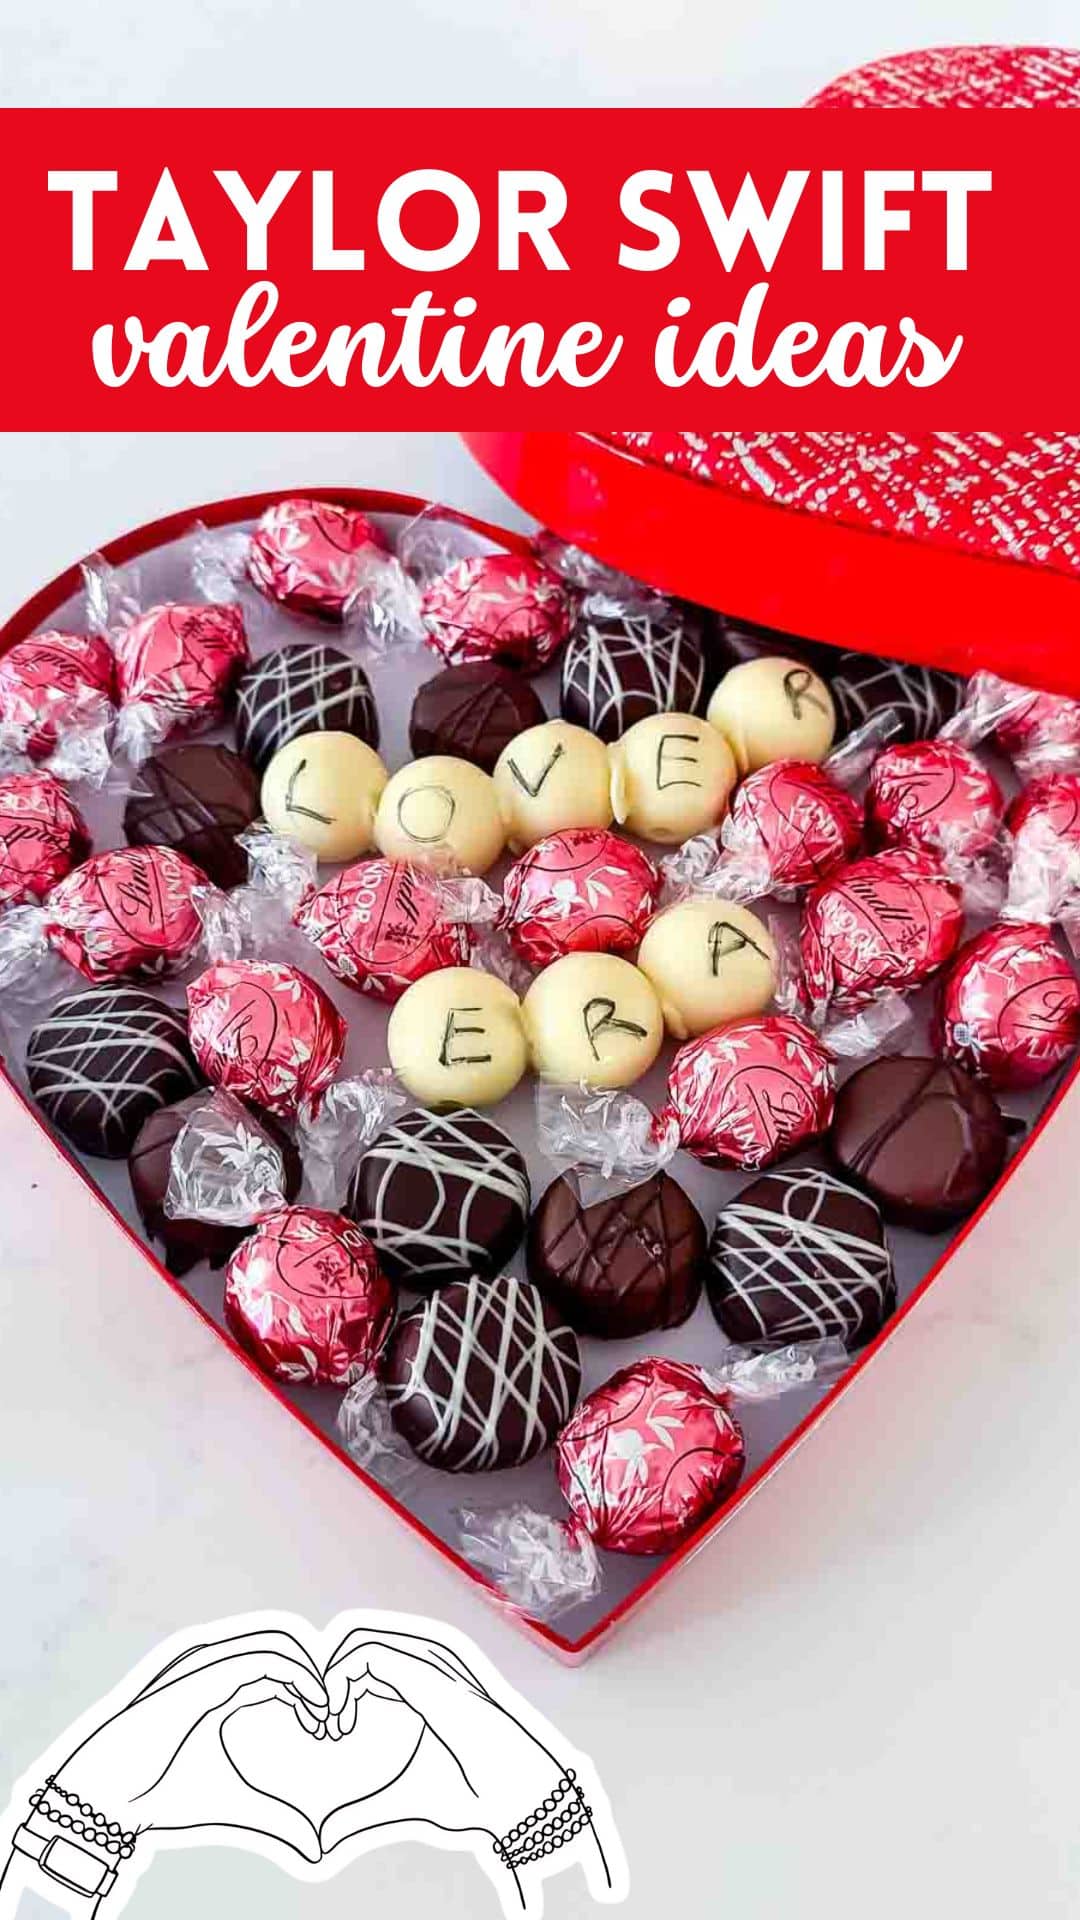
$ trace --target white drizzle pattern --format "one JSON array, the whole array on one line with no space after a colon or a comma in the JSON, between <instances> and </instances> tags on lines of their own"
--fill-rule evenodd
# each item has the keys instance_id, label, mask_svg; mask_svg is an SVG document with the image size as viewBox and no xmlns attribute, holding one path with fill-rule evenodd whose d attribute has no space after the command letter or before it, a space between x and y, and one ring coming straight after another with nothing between
<instances>
[{"instance_id":1,"label":"white drizzle pattern","mask_svg":"<svg viewBox=\"0 0 1080 1920\"><path fill-rule=\"evenodd\" d=\"M835 1335L848 1339L876 1331L893 1304L894 1290L891 1256L883 1243L869 1235L844 1230L822 1218L830 1196L840 1197L865 1211L868 1222L881 1221L875 1204L828 1173L811 1167L774 1172L718 1214L710 1250L714 1298L721 1310L731 1300L753 1321L752 1337L783 1345L790 1340ZM767 1187L773 1204L760 1206L745 1197Z\"/></svg>"},{"instance_id":2,"label":"white drizzle pattern","mask_svg":"<svg viewBox=\"0 0 1080 1920\"><path fill-rule=\"evenodd\" d=\"M301 733L313 731L340 731L353 733L374 747L378 740L378 723L373 693L364 670L339 648L316 642L285 645L261 658L239 683L236 712L236 736L238 748L260 772L281 747Z\"/></svg>"},{"instance_id":3,"label":"white drizzle pattern","mask_svg":"<svg viewBox=\"0 0 1080 1920\"><path fill-rule=\"evenodd\" d=\"M619 616L617 625L583 621L573 634L564 655L561 688L561 711L565 717L611 741L635 721L655 712L695 712L704 688L705 669L703 652L697 635L681 622L673 622L670 612L661 618L627 612Z\"/></svg>"},{"instance_id":4,"label":"white drizzle pattern","mask_svg":"<svg viewBox=\"0 0 1080 1920\"><path fill-rule=\"evenodd\" d=\"M524 1229L530 1205L530 1186L522 1157L510 1138L471 1108L440 1116L419 1108L385 1129L361 1160L351 1183L346 1210L373 1242L392 1276L424 1288L489 1272L493 1266L491 1234L473 1230L473 1218L484 1196L504 1201L505 1223L496 1237L495 1259L508 1258ZM429 1198L426 1218L404 1217L393 1190L408 1181L411 1202L422 1192Z\"/></svg>"},{"instance_id":5,"label":"white drizzle pattern","mask_svg":"<svg viewBox=\"0 0 1080 1920\"><path fill-rule=\"evenodd\" d=\"M180 1012L139 990L117 987L92 990L63 1000L33 1029L27 1048L27 1074L32 1095L56 1127L91 1152L90 1140L100 1141L100 1151L116 1156L126 1153L143 1121L161 1105L172 1103L203 1084L188 1047L185 1022Z\"/></svg>"},{"instance_id":6,"label":"white drizzle pattern","mask_svg":"<svg viewBox=\"0 0 1080 1920\"><path fill-rule=\"evenodd\" d=\"M391 1412L418 1398L427 1409L432 1429L424 1439L413 1438L413 1420L399 1421L419 1457L455 1471L478 1471L525 1462L552 1444L574 1408L580 1387L580 1359L576 1337L570 1328L547 1320L541 1293L530 1284L507 1275L490 1282L476 1279L441 1290L422 1306L401 1318L391 1338L385 1386ZM417 1328L416 1348L401 1379L391 1377L402 1336ZM511 1441L511 1427L519 1421L521 1432L516 1448Z\"/></svg>"},{"instance_id":7,"label":"white drizzle pattern","mask_svg":"<svg viewBox=\"0 0 1080 1920\"><path fill-rule=\"evenodd\" d=\"M895 707L903 723L905 739L922 739L935 735L956 710L959 698L959 682L940 670L852 653L841 654L829 681L845 733L855 730L874 714L890 705Z\"/></svg>"}]
</instances>

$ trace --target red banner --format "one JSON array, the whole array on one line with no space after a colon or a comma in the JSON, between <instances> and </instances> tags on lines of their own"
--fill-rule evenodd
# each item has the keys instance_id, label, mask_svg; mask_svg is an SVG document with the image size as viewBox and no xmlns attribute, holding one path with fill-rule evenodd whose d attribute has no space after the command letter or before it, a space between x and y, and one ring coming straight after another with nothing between
<instances>
[{"instance_id":1,"label":"red banner","mask_svg":"<svg viewBox=\"0 0 1080 1920\"><path fill-rule=\"evenodd\" d=\"M1076 197L1077 117L1072 111L186 111L10 111L0 116L6 297L0 307L0 425L8 429L318 429L573 426L591 419L729 428L995 427L1063 426L1080 412L1068 210Z\"/></svg>"}]
</instances>

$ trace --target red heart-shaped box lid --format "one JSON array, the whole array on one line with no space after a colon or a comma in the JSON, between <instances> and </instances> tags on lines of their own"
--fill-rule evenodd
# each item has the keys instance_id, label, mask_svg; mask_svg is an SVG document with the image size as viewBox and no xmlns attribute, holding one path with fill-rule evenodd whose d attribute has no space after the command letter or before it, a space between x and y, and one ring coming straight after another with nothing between
<instances>
[{"instance_id":1,"label":"red heart-shaped box lid","mask_svg":"<svg viewBox=\"0 0 1080 1920\"><path fill-rule=\"evenodd\" d=\"M474 433L464 436L481 462L515 499L564 537L650 583L741 618L853 648L967 672L980 665L1027 684L1080 695L1080 433L904 433L615 431L602 433ZM1080 53L1045 48L944 48L882 60L846 75L815 96L811 106L1080 106Z\"/></svg>"}]
</instances>

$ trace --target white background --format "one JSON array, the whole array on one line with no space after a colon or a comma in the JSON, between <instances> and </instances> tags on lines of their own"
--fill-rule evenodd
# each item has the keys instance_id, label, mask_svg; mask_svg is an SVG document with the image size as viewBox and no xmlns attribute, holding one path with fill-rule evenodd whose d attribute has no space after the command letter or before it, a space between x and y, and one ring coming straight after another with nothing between
<instances>
[{"instance_id":1,"label":"white background","mask_svg":"<svg viewBox=\"0 0 1080 1920\"><path fill-rule=\"evenodd\" d=\"M279 1604L320 1622L346 1605L419 1610L462 1626L601 1768L632 1863L631 1920L671 1914L897 1920L910 1914L1074 1915L1080 1902L1080 1843L1076 1819L1078 1425L1080 1096L1074 1098L949 1271L822 1430L707 1553L583 1670L561 1670L485 1609L287 1419L115 1235L49 1147L0 1095L0 1607L0 1801L28 1758L167 1632L233 1611ZM395 0L393 7L196 0L177 11L124 0L77 8L70 0L0 1L0 100L15 104L790 103L854 61L900 46L957 38L1074 39L1074 5L912 1L871 8L777 0L742 9L707 0L515 5L508 0ZM155 437L9 437L0 447L0 616L74 557L130 524L197 500L271 485L394 484L498 515L494 492L452 440L433 436ZM257 1910L268 1920L331 1920L369 1910L393 1920L494 1915L493 1897L469 1861L407 1847L370 1857L326 1889L297 1887L266 1864L228 1853L179 1856L147 1879L129 1912L146 1920ZM551 1882L548 1913L569 1920L591 1911L581 1882Z\"/></svg>"}]
</instances>

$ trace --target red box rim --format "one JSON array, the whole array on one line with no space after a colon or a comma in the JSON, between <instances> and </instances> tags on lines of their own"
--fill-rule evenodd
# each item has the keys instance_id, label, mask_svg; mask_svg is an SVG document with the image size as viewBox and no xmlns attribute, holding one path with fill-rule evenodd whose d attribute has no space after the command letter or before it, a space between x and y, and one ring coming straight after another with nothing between
<instances>
[{"instance_id":1,"label":"red box rim","mask_svg":"<svg viewBox=\"0 0 1080 1920\"><path fill-rule=\"evenodd\" d=\"M460 437L508 496L557 533L607 562L670 592L738 617L843 647L969 674L980 666L1023 684L1080 698L1080 578L1023 563L938 547L908 536L849 526L820 515L746 496L657 464L585 432L465 432Z\"/></svg>"},{"instance_id":2,"label":"red box rim","mask_svg":"<svg viewBox=\"0 0 1080 1920\"><path fill-rule=\"evenodd\" d=\"M149 1246L135 1233L70 1150L45 1127L31 1101L1 1061L0 1074L16 1100L118 1228L172 1290L251 1373L261 1386L367 1489L460 1572L492 1603L548 1650L572 1665L582 1660L716 1534L779 1467L885 1345L947 1265L956 1250L977 1225L1043 1132L1080 1072L1080 1059L1076 1060L994 1188L876 1338L853 1361L849 1369L772 1454L742 1482L734 1495L683 1547L659 1562L644 1582L583 1634L574 1639L547 1622L532 1619L509 1604L485 1575L440 1538L356 1463L268 1378L238 1344L163 1266ZM213 526L256 517L267 507L289 497L313 498L368 511L413 515L429 504L421 498L391 492L357 489L293 487L207 503L152 521L107 543L100 550L107 562L118 566L187 533L195 522ZM81 576L77 562L28 599L0 628L0 654L34 631L79 588ZM529 539L466 514L461 516L474 530L516 552L529 551Z\"/></svg>"}]
</instances>

